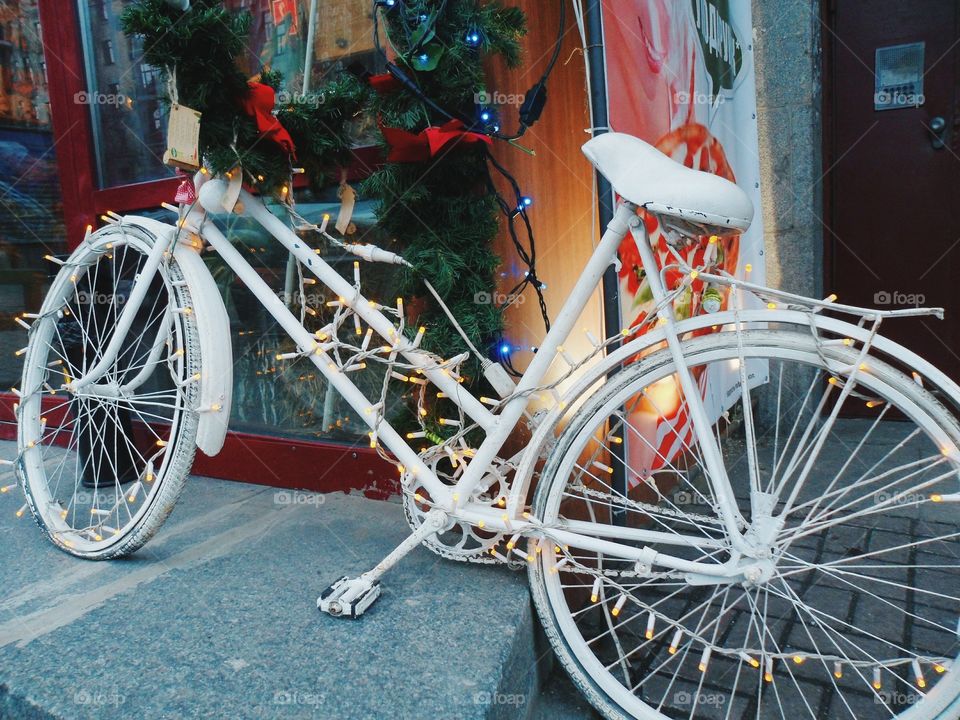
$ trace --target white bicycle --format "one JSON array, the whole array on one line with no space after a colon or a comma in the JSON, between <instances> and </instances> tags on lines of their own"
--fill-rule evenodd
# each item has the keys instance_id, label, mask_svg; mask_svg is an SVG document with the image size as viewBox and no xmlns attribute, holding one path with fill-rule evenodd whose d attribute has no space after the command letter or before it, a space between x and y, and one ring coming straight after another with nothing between
<instances>
[{"instance_id":1,"label":"white bicycle","mask_svg":"<svg viewBox=\"0 0 960 720\"><path fill-rule=\"evenodd\" d=\"M398 465L411 536L367 574L335 582L317 601L328 614L357 618L379 597L381 576L420 543L449 559L526 564L536 608L559 659L594 706L608 718L742 717L956 718L960 600L957 522L960 388L930 364L877 333L883 320L941 312L921 309L883 312L812 300L752 284L719 269L709 245L749 227L754 210L743 191L723 179L684 168L637 139L611 132L586 143L585 153L624 199L530 367L516 385L499 365L480 358L499 399L473 397L459 381L465 355L444 359L420 349L425 328L407 328L403 306L381 305L362 293L360 267L365 262L405 263L401 257L373 246L344 245L317 226L308 227L357 257L352 278L341 277L308 243L241 187L241 172L220 179L198 173L199 203L179 209L175 226L136 216L113 217L63 261L41 311L19 320L29 331L19 403L18 470L30 513L58 547L81 558L108 559L132 553L152 536L171 511L198 449L214 456L222 446L230 412L232 363L227 313L199 251L217 252L296 344L277 361L312 363L366 423L371 442ZM581 311L629 233L634 239L657 310L577 360L563 348ZM288 309L208 216L228 210L256 220L298 261L300 290L316 280L332 294L318 319ZM424 397L446 396L450 437L427 448L426 431L401 434L384 417L387 393L398 384ZM726 306L678 322L673 304L699 282L727 293ZM639 208L670 229L668 267L658 267ZM713 374L733 370L740 380L728 397L707 399ZM533 436L518 455L502 457L507 438L526 420ZM355 379L373 372L381 396L366 398ZM690 268L682 249L703 244L704 265ZM841 413L855 405L864 417L841 420ZM553 403L548 411L527 412L545 397ZM667 285L664 273L679 273L682 282Z\"/></svg>"}]
</instances>

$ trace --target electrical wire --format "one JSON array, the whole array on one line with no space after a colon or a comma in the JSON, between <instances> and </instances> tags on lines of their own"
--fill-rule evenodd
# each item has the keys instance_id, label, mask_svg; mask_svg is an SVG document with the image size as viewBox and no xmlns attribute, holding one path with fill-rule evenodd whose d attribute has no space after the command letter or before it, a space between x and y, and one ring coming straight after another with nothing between
<instances>
[{"instance_id":1,"label":"electrical wire","mask_svg":"<svg viewBox=\"0 0 960 720\"><path fill-rule=\"evenodd\" d=\"M537 295L539 307L546 331L549 333L551 326L544 293L545 286L537 275L536 264L537 258L535 238L531 223L517 181L496 159L488 150L487 154L488 166L486 178L488 189L507 221L507 228L517 253L521 260L528 268L524 278L507 293L508 301L501 309L505 309L530 286L534 288ZM497 190L490 167L497 171L510 185L517 201L513 207ZM498 358L511 375L519 378L523 374L513 366L509 352L498 351ZM529 252L520 240L516 220L519 216L522 220L527 236ZM497 339L496 347L501 348L503 344L502 336Z\"/></svg>"},{"instance_id":2,"label":"electrical wire","mask_svg":"<svg viewBox=\"0 0 960 720\"><path fill-rule=\"evenodd\" d=\"M487 170L485 179L488 189L505 219L511 240L520 259L527 267L524 279L515 285L507 294L509 301L499 309L504 310L530 286L534 289L546 331L550 332L551 324L544 294L545 284L538 278L536 264L537 257L535 236L527 211L526 203L518 182L490 152L486 150ZM509 135L489 131L488 126L478 127L476 119L446 109L427 96L414 79L388 59L380 40L380 13L394 9L396 5L387 6L384 0L374 0L373 17L374 47L377 53L384 59L388 72L407 90L438 115L449 120L460 120L470 131L477 131L506 142L512 142L522 137L539 118L546 103L546 87L560 56L566 22L566 0L560 0L559 27L553 51L542 76L527 94L528 98L521 109L520 127L516 133ZM399 13L399 23L412 53L422 50L424 38L429 37L431 28L418 27L420 38L417 45L412 45L413 30L405 13ZM513 193L515 202L512 206L496 188L491 167L507 182ZM522 374L512 364L509 352L500 351L497 358L511 374L519 378ZM447 0L443 0L439 9L425 20L435 26L447 4ZM520 217L527 239L527 246L521 241L516 220ZM504 345L502 335L496 342L498 349ZM389 31L385 32L389 43ZM398 5L404 0L395 0ZM481 3L477 0L478 12ZM468 342L472 350L477 350Z\"/></svg>"},{"instance_id":3,"label":"electrical wire","mask_svg":"<svg viewBox=\"0 0 960 720\"><path fill-rule=\"evenodd\" d=\"M559 27L553 52L543 75L526 94L530 102L522 107L519 129L514 134L503 134L498 131L491 131L489 127L462 113L444 108L428 97L416 81L388 58L380 40L380 13L396 9L404 0L396 0L394 4L387 6L383 0L373 0L373 26L375 51L384 59L386 70L409 91L436 113L447 120L459 120L469 131L480 132L498 140L513 142L523 137L527 130L539 119L546 101L547 83L556 66L561 52L566 21L566 0L559 0ZM405 14L400 13L400 23L409 45L412 39L411 29ZM443 0L437 12L428 17L427 21L435 26L448 1ZM422 50L424 39L430 35L429 29L422 32L419 42L408 51L412 53ZM389 30L387 36L389 43Z\"/></svg>"}]
</instances>

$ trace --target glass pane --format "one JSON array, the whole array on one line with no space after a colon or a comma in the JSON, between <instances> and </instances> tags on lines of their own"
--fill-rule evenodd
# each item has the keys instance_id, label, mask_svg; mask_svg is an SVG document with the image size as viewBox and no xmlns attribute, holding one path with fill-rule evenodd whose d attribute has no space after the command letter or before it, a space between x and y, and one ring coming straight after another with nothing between
<instances>
[{"instance_id":1,"label":"glass pane","mask_svg":"<svg viewBox=\"0 0 960 720\"><path fill-rule=\"evenodd\" d=\"M78 94L74 101L89 105L93 132L98 182L101 188L159 179L172 175L174 171L162 164L168 112L160 98L165 94L158 69L143 62L141 41L125 37L120 28L119 19L124 7L133 0L78 0L87 75L87 92ZM252 14L248 57L241 59L251 78L267 66L283 73L287 93L302 92L310 0L227 0L226 4L231 10ZM357 0L317 0L317 31L312 56L313 88L326 77L355 62L374 70L371 4Z\"/></svg>"},{"instance_id":2,"label":"glass pane","mask_svg":"<svg viewBox=\"0 0 960 720\"><path fill-rule=\"evenodd\" d=\"M141 44L138 39L128 39L120 29L119 18L127 0L80 0L79 8L87 76L87 92L77 94L74 102L89 105L95 150L98 182L101 188L159 179L173 174L173 170L163 165L162 158L165 149L166 111L158 98L162 93L158 69L143 62Z\"/></svg>"},{"instance_id":3,"label":"glass pane","mask_svg":"<svg viewBox=\"0 0 960 720\"><path fill-rule=\"evenodd\" d=\"M277 361L277 355L297 351L294 343L262 308L257 300L215 254L209 254L207 262L222 292L231 320L234 366L234 400L231 429L254 433L316 439L354 441L366 434L366 428L355 413L328 384L308 359ZM276 241L252 220L224 214L216 217L215 221L261 276L303 321L308 330L315 332L331 321L333 311L325 305L336 298L320 284L304 285L305 310L301 312L298 281L294 280L291 294L287 294L287 254ZM340 206L333 188L316 199L306 193L298 198L297 211L308 220L319 224L324 213L335 216ZM381 266L363 264L364 290L374 297L392 298L390 271ZM355 257L319 243L315 232L304 237L312 246L320 249L325 260L346 277L352 277ZM379 398L383 382L383 372L372 366L350 378L370 397ZM360 202L352 218L359 236L374 231L375 218L372 204ZM274 212L283 219L287 215L280 207L274 207ZM403 404L387 408L402 412Z\"/></svg>"},{"instance_id":4,"label":"glass pane","mask_svg":"<svg viewBox=\"0 0 960 720\"><path fill-rule=\"evenodd\" d=\"M231 321L234 364L234 398L231 428L236 431L352 442L366 435L361 422L308 361L277 362L275 355L293 350L292 343L214 253L204 256L223 294ZM160 98L164 90L157 71L141 62L142 48L119 31L119 15L130 0L79 0L90 93L81 99L90 104L101 187L158 179L171 173L161 162L165 144L166 119ZM240 60L251 78L267 66L282 72L287 93L302 93L310 0L225 0L231 10L252 14L248 56ZM311 58L313 88L355 62L375 71L370 3L353 0L318 0L316 40ZM288 254L257 224L230 214L214 218L277 294L284 294ZM297 211L318 224L323 213L337 214L336 187L320 195L297 193ZM313 285L307 299L312 313L305 316L307 329L316 330L329 320L328 297ZM359 203L352 218L360 234L373 229L375 221L372 205ZM364 286L391 296L389 275L365 269ZM372 368L353 379L378 397L382 380ZM352 277L353 258L339 257L324 248L324 257L347 276ZM368 143L362 122L356 130L359 143ZM157 218L169 222L170 214L160 211Z\"/></svg>"},{"instance_id":5,"label":"glass pane","mask_svg":"<svg viewBox=\"0 0 960 720\"><path fill-rule=\"evenodd\" d=\"M252 13L247 70L251 76L267 66L283 74L286 91L298 92L302 91L309 20L310 0L226 0L226 6L235 11ZM316 27L314 49L312 56L312 88L316 88L326 75L340 71L349 64L358 63L373 71L375 64L372 31L372 3L361 0L316 0Z\"/></svg>"},{"instance_id":6,"label":"glass pane","mask_svg":"<svg viewBox=\"0 0 960 720\"><path fill-rule=\"evenodd\" d=\"M4 3L0 19L0 329L0 387L19 386L21 362L14 352L26 344L26 334L13 323L13 318L24 311L35 312L40 308L51 272L57 267L43 259L45 254L62 254L65 250L65 231L51 120L47 81L37 3Z\"/></svg>"}]
</instances>

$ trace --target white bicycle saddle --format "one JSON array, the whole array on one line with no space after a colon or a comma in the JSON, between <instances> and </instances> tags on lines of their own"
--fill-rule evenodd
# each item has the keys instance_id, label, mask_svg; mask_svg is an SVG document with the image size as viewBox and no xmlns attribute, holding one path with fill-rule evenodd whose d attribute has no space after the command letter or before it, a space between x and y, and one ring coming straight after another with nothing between
<instances>
[{"instance_id":1,"label":"white bicycle saddle","mask_svg":"<svg viewBox=\"0 0 960 720\"><path fill-rule=\"evenodd\" d=\"M596 137L585 144L582 150L598 171L608 179L617 193L625 199L657 215L668 216L703 229L703 234L727 235L747 231L755 213L752 203L746 193L734 183L712 174L687 168L638 138L622 133L607 133Z\"/></svg>"}]
</instances>

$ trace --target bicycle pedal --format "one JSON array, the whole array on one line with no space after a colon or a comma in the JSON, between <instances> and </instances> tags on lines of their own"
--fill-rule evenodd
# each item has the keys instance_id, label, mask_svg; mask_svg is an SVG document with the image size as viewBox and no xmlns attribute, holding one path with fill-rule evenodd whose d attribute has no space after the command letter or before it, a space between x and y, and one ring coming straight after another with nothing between
<instances>
[{"instance_id":1,"label":"bicycle pedal","mask_svg":"<svg viewBox=\"0 0 960 720\"><path fill-rule=\"evenodd\" d=\"M379 580L372 583L361 578L351 579L344 576L323 591L317 601L318 609L332 616L356 619L361 615L374 603L381 593L381 588Z\"/></svg>"}]
</instances>

